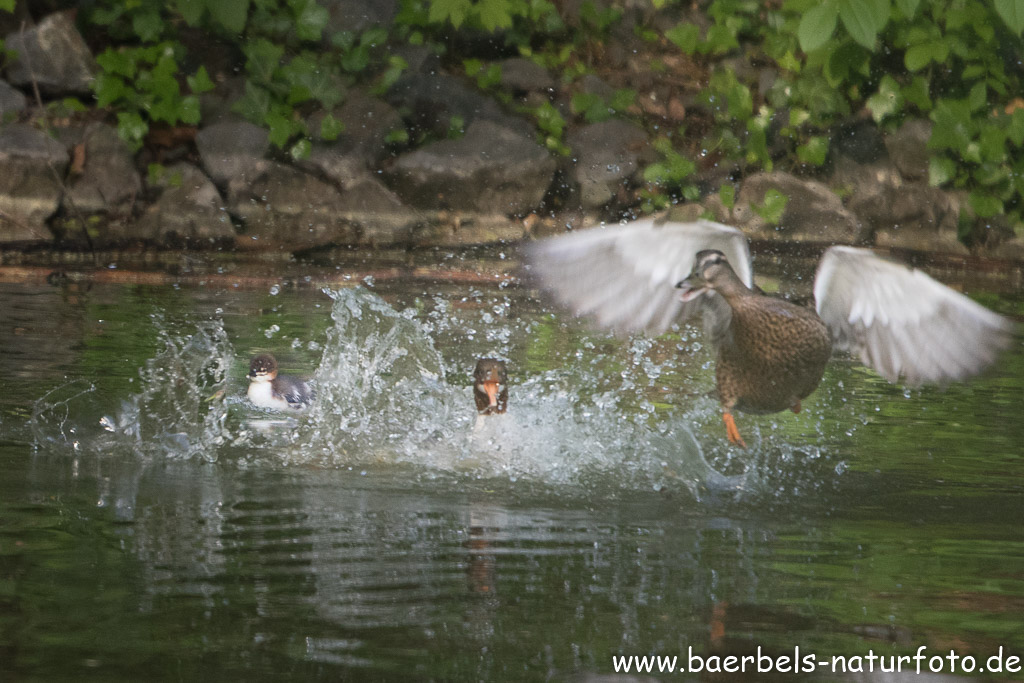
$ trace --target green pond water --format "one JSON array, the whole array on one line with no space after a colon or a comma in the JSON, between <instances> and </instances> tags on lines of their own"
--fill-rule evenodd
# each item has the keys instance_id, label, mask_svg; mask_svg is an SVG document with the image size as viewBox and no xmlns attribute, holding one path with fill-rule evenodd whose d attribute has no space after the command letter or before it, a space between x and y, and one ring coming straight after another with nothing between
<instances>
[{"instance_id":1,"label":"green pond water","mask_svg":"<svg viewBox=\"0 0 1024 683\"><path fill-rule=\"evenodd\" d=\"M844 359L835 361L800 415L737 416L749 450L730 447L713 397L713 359L695 329L652 340L610 338L542 304L529 289L498 286L382 282L346 289L234 288L222 280L214 287L0 284L0 680L581 680L613 680L615 655L721 655L813 653L817 659L878 655L972 656L981 667L996 652L1024 657L1024 351L1019 344L987 375L964 386L907 391ZM309 414L284 417L255 409L244 399L248 358L260 350L276 353L284 370L313 376L319 399ZM510 415L476 425L469 376L477 356L507 358L511 370ZM821 668L811 674L749 673L745 676L675 672L670 680L867 680ZM972 297L1020 320L1024 294L971 290ZM973 671L973 678L1018 679L1022 674Z\"/></svg>"}]
</instances>

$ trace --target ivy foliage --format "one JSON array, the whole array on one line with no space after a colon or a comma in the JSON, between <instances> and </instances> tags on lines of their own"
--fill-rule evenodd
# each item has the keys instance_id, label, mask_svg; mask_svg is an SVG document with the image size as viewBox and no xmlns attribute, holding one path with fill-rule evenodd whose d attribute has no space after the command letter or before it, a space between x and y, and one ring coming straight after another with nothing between
<instances>
[{"instance_id":1,"label":"ivy foliage","mask_svg":"<svg viewBox=\"0 0 1024 683\"><path fill-rule=\"evenodd\" d=\"M665 38L690 55L706 59L744 47L748 58L772 62L780 75L766 92L761 92L722 67L714 68L701 100L712 112L716 124L703 145L753 168L771 169L779 154L768 142L769 130L786 144L791 163L819 166L828 161L828 131L857 111L866 110L883 129L892 130L909 119L926 118L932 121L930 184L968 190L971 209L983 220L1002 214L1024 234L1024 213L1024 73L1019 66L1024 58L1024 0L787 0L769 5L751 0L713 0L707 11L714 21L704 34L695 25L684 23L665 32Z\"/></svg>"},{"instance_id":2,"label":"ivy foliage","mask_svg":"<svg viewBox=\"0 0 1024 683\"><path fill-rule=\"evenodd\" d=\"M986 220L1000 215L1016 226L1024 225L1024 34L1024 0L731 0L711 0L703 10L710 21L702 26L684 22L661 32L641 25L635 31L646 42L675 46L709 72L698 101L711 123L692 132L661 130L654 146L662 158L644 172L648 186L642 197L650 209L697 196L694 161L683 149L700 149L699 155L733 160L743 172L787 166L820 166L829 162L830 132L859 112L867 112L882 129L891 130L914 118L933 122L929 179L933 185L966 190L974 214ZM571 85L590 68L585 54L607 40L624 15L616 3L581 2L576 27L565 26L552 0L401 0L393 24L363 32L329 31L329 11L316 0L94 0L83 6L78 18L88 27L98 27L109 42L97 58L101 71L94 85L98 104L116 110L121 136L137 147L153 124L196 125L200 118L199 96L214 87L201 55L187 54L185 30L210 33L236 53L245 87L235 111L268 129L273 144L299 158L309 152L312 137L335 138L344 127L331 113L356 81L382 92L398 79L406 63L384 48L402 42L425 46L456 59L463 44L484 36L503 53L530 57ZM561 109L548 102L518 106L536 122L539 139L555 154L569 154L563 139L569 120L599 122L634 108L636 92L621 89L609 99L578 91ZM512 105L495 65L470 55L460 61L478 85ZM732 67L737 60L769 68L776 77L756 83ZM652 7L684 6L683 0L651 0ZM327 113L321 117L308 117L315 108ZM318 121L319 130L309 131L310 120Z\"/></svg>"}]
</instances>

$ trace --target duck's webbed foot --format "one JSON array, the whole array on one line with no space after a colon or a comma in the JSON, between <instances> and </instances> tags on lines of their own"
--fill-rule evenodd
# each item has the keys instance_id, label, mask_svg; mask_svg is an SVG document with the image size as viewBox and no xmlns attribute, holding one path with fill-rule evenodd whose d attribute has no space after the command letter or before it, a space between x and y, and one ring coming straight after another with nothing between
<instances>
[{"instance_id":1,"label":"duck's webbed foot","mask_svg":"<svg viewBox=\"0 0 1024 683\"><path fill-rule=\"evenodd\" d=\"M730 412L723 412L723 420L726 427L728 440L732 443L737 445L744 449L747 447L744 441L740 435L735 423L733 416Z\"/></svg>"},{"instance_id":2,"label":"duck's webbed foot","mask_svg":"<svg viewBox=\"0 0 1024 683\"><path fill-rule=\"evenodd\" d=\"M802 408L800 399L799 401L798 399L791 407L791 411L795 414L799 414Z\"/></svg>"}]
</instances>

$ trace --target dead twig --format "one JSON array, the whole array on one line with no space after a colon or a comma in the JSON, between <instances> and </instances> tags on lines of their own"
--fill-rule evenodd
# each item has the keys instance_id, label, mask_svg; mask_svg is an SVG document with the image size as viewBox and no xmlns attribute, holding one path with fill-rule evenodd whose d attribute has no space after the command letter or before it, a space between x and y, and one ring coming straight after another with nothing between
<instances>
[{"instance_id":1,"label":"dead twig","mask_svg":"<svg viewBox=\"0 0 1024 683\"><path fill-rule=\"evenodd\" d=\"M98 262L95 246L89 234L87 224L84 216L75 203L63 178L52 163L48 161L47 165L54 180L60 188L69 208L79 224L93 258L94 264ZM19 58L24 60L29 72L34 97L42 118L44 132L54 137L52 127L49 120L49 113L44 106L25 36L26 22L22 21L20 31L23 43L26 47L24 54L19 54Z\"/></svg>"}]
</instances>

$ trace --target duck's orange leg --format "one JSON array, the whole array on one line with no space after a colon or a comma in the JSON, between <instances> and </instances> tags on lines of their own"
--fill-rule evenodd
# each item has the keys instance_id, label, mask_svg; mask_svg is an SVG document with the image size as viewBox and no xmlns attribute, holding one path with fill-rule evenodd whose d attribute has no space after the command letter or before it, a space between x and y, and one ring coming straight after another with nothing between
<instances>
[{"instance_id":1,"label":"duck's orange leg","mask_svg":"<svg viewBox=\"0 0 1024 683\"><path fill-rule=\"evenodd\" d=\"M730 412L723 412L723 419L727 432L727 436L730 442L743 448L747 447L744 441L740 435L735 423L733 416Z\"/></svg>"},{"instance_id":2,"label":"duck's orange leg","mask_svg":"<svg viewBox=\"0 0 1024 683\"><path fill-rule=\"evenodd\" d=\"M801 403L799 400L791 407L791 411L795 414L798 414L802 408Z\"/></svg>"}]
</instances>

